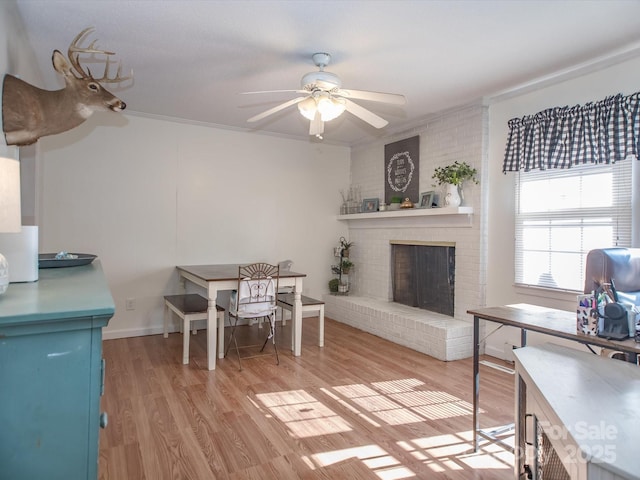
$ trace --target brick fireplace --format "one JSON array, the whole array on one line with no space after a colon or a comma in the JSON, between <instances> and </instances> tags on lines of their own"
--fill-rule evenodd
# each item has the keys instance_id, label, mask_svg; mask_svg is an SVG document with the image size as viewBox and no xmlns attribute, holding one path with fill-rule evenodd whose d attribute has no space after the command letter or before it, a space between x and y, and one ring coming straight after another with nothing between
<instances>
[{"instance_id":1,"label":"brick fireplace","mask_svg":"<svg viewBox=\"0 0 640 480\"><path fill-rule=\"evenodd\" d=\"M472 353L472 317L466 313L469 309L484 305L486 276L483 227L481 185L465 185L465 205L470 206L471 212L443 214L443 210L429 214L413 211L392 213L362 214L360 218L340 217L348 226L348 239L354 243L350 258L354 263L351 291L348 296L325 295L326 316L446 361L470 357ZM445 315L393 302L391 256L393 242L455 245L455 277L453 315ZM420 133L420 180L421 190L429 190L432 182L430 177L436 166L443 166L457 159L475 166L480 173L486 159L486 108L479 106L470 106L435 117L426 122ZM381 144L357 148L352 152L351 163L352 183L360 186L363 197L383 197L383 163L380 159ZM383 143L388 143L401 138L391 138Z\"/></svg>"},{"instance_id":2,"label":"brick fireplace","mask_svg":"<svg viewBox=\"0 0 640 480\"><path fill-rule=\"evenodd\" d=\"M445 361L470 357L472 353L472 322L467 310L478 305L481 292L479 282L479 260L473 237L472 215L452 215L446 222L446 227L435 228L433 224L435 220L428 217L409 219L410 227L403 222L401 227L389 227L387 218L350 220L350 240L354 242L350 257L356 266L352 275L352 287L349 296L325 295L325 310L328 317ZM455 255L455 281L453 285L453 316L393 302L393 273L392 254L394 245L446 245Z\"/></svg>"}]
</instances>

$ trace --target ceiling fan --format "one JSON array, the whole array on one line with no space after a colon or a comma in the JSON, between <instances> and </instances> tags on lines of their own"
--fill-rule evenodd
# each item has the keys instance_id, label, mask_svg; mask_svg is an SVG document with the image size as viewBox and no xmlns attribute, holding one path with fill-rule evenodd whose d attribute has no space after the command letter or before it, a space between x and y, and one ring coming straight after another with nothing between
<instances>
[{"instance_id":1,"label":"ceiling fan","mask_svg":"<svg viewBox=\"0 0 640 480\"><path fill-rule=\"evenodd\" d=\"M301 90L283 90L244 92L246 94L286 92L292 92L304 94L274 107L248 119L248 122L256 122L289 107L297 104L299 112L306 118L311 120L309 134L321 139L324 131L324 123L340 116L345 110L373 126L377 128L382 128L389 124L386 120L350 100L355 99L402 105L406 103L405 96L398 94L346 89L342 89L342 82L338 76L323 69L329 64L331 57L329 53L315 53L312 57L313 61L320 70L305 74L301 80Z\"/></svg>"}]
</instances>

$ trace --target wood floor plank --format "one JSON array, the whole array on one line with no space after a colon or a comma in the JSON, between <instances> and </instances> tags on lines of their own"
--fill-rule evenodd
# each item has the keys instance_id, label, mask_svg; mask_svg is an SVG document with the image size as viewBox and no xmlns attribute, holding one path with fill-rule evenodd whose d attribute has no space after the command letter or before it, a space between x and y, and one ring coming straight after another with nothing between
<instances>
[{"instance_id":1,"label":"wood floor plank","mask_svg":"<svg viewBox=\"0 0 640 480\"><path fill-rule=\"evenodd\" d=\"M242 360L243 370L239 371L234 349L212 372L206 369L206 330L191 337L190 365L182 365L182 334L161 335L103 341L107 366L102 409L109 413L109 426L100 433L100 480L174 479L185 480L305 479L314 480L336 479L425 478L436 480L504 480L513 478L513 456L499 446L484 444L477 454L472 451L472 376L471 359L443 362L326 318L325 323L325 348L317 347L317 320L305 318L302 357L291 356L291 324L278 328L279 366L272 354ZM513 374L481 365L481 423L485 428L513 422ZM238 328L239 342L259 342L266 332L255 327Z\"/></svg>"}]
</instances>

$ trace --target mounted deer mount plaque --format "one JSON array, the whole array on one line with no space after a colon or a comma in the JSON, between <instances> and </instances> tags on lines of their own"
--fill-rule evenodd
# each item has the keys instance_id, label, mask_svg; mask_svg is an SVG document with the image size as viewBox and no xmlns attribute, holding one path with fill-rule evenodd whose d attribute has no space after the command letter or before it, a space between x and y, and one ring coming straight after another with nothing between
<instances>
[{"instance_id":1,"label":"mounted deer mount plaque","mask_svg":"<svg viewBox=\"0 0 640 480\"><path fill-rule=\"evenodd\" d=\"M109 78L109 57L115 53L95 48L95 40L86 48L79 47L79 43L95 28L89 27L76 36L68 48L68 61L59 50L54 50L52 58L54 69L65 77L65 88L54 91L44 90L31 85L9 74L4 75L2 102L2 112L3 128L7 145L28 145L36 142L40 137L60 133L71 129L81 124L97 110L109 110L119 112L127 107L124 102L102 87L101 83L118 83L131 78L121 76L121 68L119 64L115 78ZM104 75L100 78L94 78L87 68L86 73L80 63L80 54L106 55Z\"/></svg>"}]
</instances>

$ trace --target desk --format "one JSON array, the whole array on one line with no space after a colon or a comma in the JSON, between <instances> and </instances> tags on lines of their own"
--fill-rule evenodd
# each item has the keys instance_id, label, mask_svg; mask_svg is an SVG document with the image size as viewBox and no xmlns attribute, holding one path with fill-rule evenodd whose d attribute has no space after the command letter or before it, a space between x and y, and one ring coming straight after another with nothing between
<instances>
[{"instance_id":1,"label":"desk","mask_svg":"<svg viewBox=\"0 0 640 480\"><path fill-rule=\"evenodd\" d=\"M515 304L513 305L481 308L466 311L474 317L473 332L474 339L473 368L473 411L474 451L477 451L479 436L491 441L497 441L494 437L482 431L479 427L479 419L478 415L480 378L479 373L479 352L480 348L479 327L479 320L486 320L500 324L498 329L505 325L520 328L521 332L520 346L526 346L527 331L535 332L573 341L590 346L597 346L625 352L634 356L640 353L640 345L630 338L623 341L618 341L592 336L577 333L575 312L564 311L525 304ZM516 394L520 399L525 393L525 385L519 381ZM516 448L516 453L523 450ZM517 423L523 419L515 419Z\"/></svg>"},{"instance_id":2,"label":"desk","mask_svg":"<svg viewBox=\"0 0 640 480\"><path fill-rule=\"evenodd\" d=\"M216 331L216 298L219 290L234 290L237 286L239 264L220 264L218 265L203 265L177 266L178 273L184 279L204 288L207 292L208 301L207 340L208 370L214 370L216 359L216 343L218 344L219 358L224 358L224 325L218 327ZM303 279L307 274L288 271L280 273L279 286L294 286L294 303L292 315L293 323L292 332L293 340L293 356L300 356L302 332L302 311L301 296L303 285Z\"/></svg>"}]
</instances>

